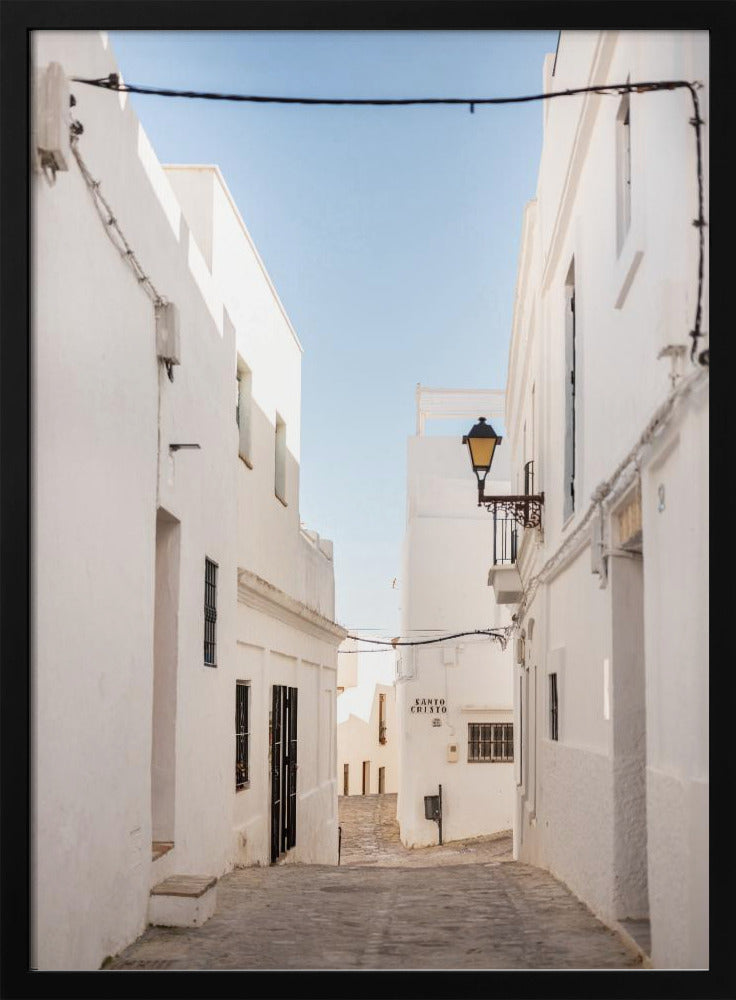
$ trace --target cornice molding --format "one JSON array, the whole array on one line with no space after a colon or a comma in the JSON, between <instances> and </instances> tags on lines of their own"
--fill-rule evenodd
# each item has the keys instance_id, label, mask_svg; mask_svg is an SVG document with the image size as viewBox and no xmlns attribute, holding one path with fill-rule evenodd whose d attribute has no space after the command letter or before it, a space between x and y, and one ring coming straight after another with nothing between
<instances>
[{"instance_id":1,"label":"cornice molding","mask_svg":"<svg viewBox=\"0 0 736 1000\"><path fill-rule=\"evenodd\" d=\"M347 631L343 628L248 570L238 568L238 601L250 607L301 631L327 642L336 647L347 637Z\"/></svg>"}]
</instances>

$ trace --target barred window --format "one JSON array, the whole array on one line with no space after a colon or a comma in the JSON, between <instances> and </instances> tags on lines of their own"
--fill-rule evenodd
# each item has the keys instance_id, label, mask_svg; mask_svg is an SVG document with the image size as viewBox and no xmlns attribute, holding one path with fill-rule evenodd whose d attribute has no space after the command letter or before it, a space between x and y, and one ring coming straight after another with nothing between
<instances>
[{"instance_id":1,"label":"barred window","mask_svg":"<svg viewBox=\"0 0 736 1000\"><path fill-rule=\"evenodd\" d=\"M468 762L513 762L513 723L468 723Z\"/></svg>"},{"instance_id":2,"label":"barred window","mask_svg":"<svg viewBox=\"0 0 736 1000\"><path fill-rule=\"evenodd\" d=\"M236 700L235 723L236 747L235 783L237 791L249 786L249 739L250 735L249 726L249 706L250 686L249 682L236 681Z\"/></svg>"},{"instance_id":3,"label":"barred window","mask_svg":"<svg viewBox=\"0 0 736 1000\"><path fill-rule=\"evenodd\" d=\"M216 603L217 575L218 565L206 557L205 564L204 624L204 665L216 666L216 620L217 616Z\"/></svg>"}]
</instances>

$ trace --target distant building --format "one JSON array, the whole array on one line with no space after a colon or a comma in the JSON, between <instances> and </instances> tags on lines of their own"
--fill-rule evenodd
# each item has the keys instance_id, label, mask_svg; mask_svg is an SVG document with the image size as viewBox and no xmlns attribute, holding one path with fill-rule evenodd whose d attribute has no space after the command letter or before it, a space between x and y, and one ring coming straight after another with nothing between
<instances>
[{"instance_id":1,"label":"distant building","mask_svg":"<svg viewBox=\"0 0 736 1000\"><path fill-rule=\"evenodd\" d=\"M531 465L536 490L544 493L542 528L523 531L514 568L517 593L501 597L518 616L524 661L515 669L516 710L522 729L515 831L515 855L553 871L602 919L637 939L657 969L708 967L708 636L708 369L697 360L708 341L702 338L690 359L698 282L698 194L693 106L688 90L558 98L544 103L544 139L536 198L525 210L507 385L511 478L520 484ZM545 92L598 84L669 80L700 81L706 207L708 151L708 32L562 31L557 56L548 56L543 73ZM708 331L707 265L705 261L702 329Z\"/></svg>"},{"instance_id":2,"label":"distant building","mask_svg":"<svg viewBox=\"0 0 736 1000\"><path fill-rule=\"evenodd\" d=\"M399 743L399 782L397 812L402 842L410 847L438 843L438 825L425 817L424 797L442 793L443 842L511 829L514 803L513 651L486 637L471 635L427 644L397 648L396 708ZM401 591L401 633L406 640L433 639L450 634L510 625L510 612L497 606L488 584L489 544L493 536L493 519L485 509L479 508L468 454L460 432L448 437L425 434L427 419L455 419L468 431L481 413L502 424L504 415L504 392L434 389L417 387L417 435L409 439L407 463L407 511ZM508 453L499 455L489 490L508 493Z\"/></svg>"},{"instance_id":3,"label":"distant building","mask_svg":"<svg viewBox=\"0 0 736 1000\"><path fill-rule=\"evenodd\" d=\"M340 648L338 663L337 741L338 751L338 791L340 795L356 795L396 793L398 777L398 734L396 724L396 692L394 684L377 683L369 665L381 654L364 654L368 657L361 662L361 654L357 652L359 643L347 638Z\"/></svg>"},{"instance_id":4,"label":"distant building","mask_svg":"<svg viewBox=\"0 0 736 1000\"><path fill-rule=\"evenodd\" d=\"M337 862L336 651L346 632L335 625L332 544L299 527L300 345L217 167L161 167L126 96L69 82L70 75L98 78L119 72L105 34L34 32L33 321L33 554L33 959L36 969L96 969L147 927L150 889L172 874L219 876L238 865L287 860L328 864ZM69 143L69 89L77 100L71 114L84 126L77 148L90 174L86 180Z\"/></svg>"}]
</instances>

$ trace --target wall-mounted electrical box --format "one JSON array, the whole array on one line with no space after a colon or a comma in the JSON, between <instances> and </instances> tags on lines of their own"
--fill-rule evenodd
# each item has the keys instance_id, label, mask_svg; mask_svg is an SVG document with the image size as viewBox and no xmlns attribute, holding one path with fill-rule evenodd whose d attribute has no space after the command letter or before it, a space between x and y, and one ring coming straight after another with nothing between
<instances>
[{"instance_id":1,"label":"wall-mounted electrical box","mask_svg":"<svg viewBox=\"0 0 736 1000\"><path fill-rule=\"evenodd\" d=\"M180 364L180 346L179 315L178 310L174 303L169 302L156 307L156 342L157 356L173 364Z\"/></svg>"},{"instance_id":2,"label":"wall-mounted electrical box","mask_svg":"<svg viewBox=\"0 0 736 1000\"><path fill-rule=\"evenodd\" d=\"M457 762L459 758L459 751L457 743L449 743L447 749L447 758L448 762Z\"/></svg>"},{"instance_id":3,"label":"wall-mounted electrical box","mask_svg":"<svg viewBox=\"0 0 736 1000\"><path fill-rule=\"evenodd\" d=\"M35 143L41 166L55 171L68 171L69 165L70 96L68 82L61 65L55 61L40 71L37 86L36 114L34 123L35 129Z\"/></svg>"},{"instance_id":4,"label":"wall-mounted electrical box","mask_svg":"<svg viewBox=\"0 0 736 1000\"><path fill-rule=\"evenodd\" d=\"M442 659L443 665L450 666L454 666L456 662L456 651L454 646L442 646Z\"/></svg>"}]
</instances>

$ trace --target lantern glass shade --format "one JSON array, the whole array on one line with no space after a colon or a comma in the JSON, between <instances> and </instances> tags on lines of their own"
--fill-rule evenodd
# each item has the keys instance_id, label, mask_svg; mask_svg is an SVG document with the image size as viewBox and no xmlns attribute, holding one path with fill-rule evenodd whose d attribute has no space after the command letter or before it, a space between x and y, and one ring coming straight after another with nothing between
<instances>
[{"instance_id":1,"label":"lantern glass shade","mask_svg":"<svg viewBox=\"0 0 736 1000\"><path fill-rule=\"evenodd\" d=\"M473 470L477 474L486 474L491 466L496 446L502 439L497 436L491 425L486 423L485 417L480 417L478 422L462 440L468 444Z\"/></svg>"}]
</instances>

